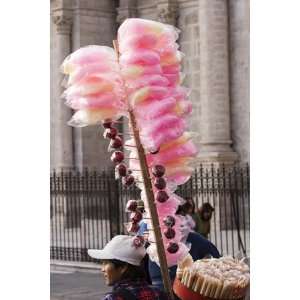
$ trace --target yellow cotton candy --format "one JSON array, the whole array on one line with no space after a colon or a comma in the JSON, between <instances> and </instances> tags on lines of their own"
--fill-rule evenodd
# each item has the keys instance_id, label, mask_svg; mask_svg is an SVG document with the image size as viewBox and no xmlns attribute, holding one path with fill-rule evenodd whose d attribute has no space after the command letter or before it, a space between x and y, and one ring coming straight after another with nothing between
<instances>
[{"instance_id":1,"label":"yellow cotton candy","mask_svg":"<svg viewBox=\"0 0 300 300\"><path fill-rule=\"evenodd\" d=\"M123 68L121 72L125 79L134 79L141 75L142 75L143 71L141 67L139 66L131 66L129 67Z\"/></svg>"},{"instance_id":2,"label":"yellow cotton candy","mask_svg":"<svg viewBox=\"0 0 300 300\"><path fill-rule=\"evenodd\" d=\"M61 72L68 75L74 72L76 68L75 68L74 64L72 64L68 62L64 62L61 66Z\"/></svg>"},{"instance_id":3,"label":"yellow cotton candy","mask_svg":"<svg viewBox=\"0 0 300 300\"><path fill-rule=\"evenodd\" d=\"M133 107L138 104L142 102L147 99L147 98L149 94L149 88L147 87L145 87L138 90L131 95L129 99L130 103Z\"/></svg>"},{"instance_id":4,"label":"yellow cotton candy","mask_svg":"<svg viewBox=\"0 0 300 300\"><path fill-rule=\"evenodd\" d=\"M180 63L183 57L183 56L182 52L178 51L175 52L171 51L173 52L162 53L161 56L161 65L164 66L172 65Z\"/></svg>"},{"instance_id":5,"label":"yellow cotton candy","mask_svg":"<svg viewBox=\"0 0 300 300\"><path fill-rule=\"evenodd\" d=\"M95 125L100 123L103 120L111 118L115 118L118 114L118 111L114 109L103 109L99 110L80 110L76 112L68 123L68 125L75 127L83 127L91 125Z\"/></svg>"},{"instance_id":6,"label":"yellow cotton candy","mask_svg":"<svg viewBox=\"0 0 300 300\"><path fill-rule=\"evenodd\" d=\"M167 168L175 168L180 166L182 167L187 166L191 164L195 161L195 157L185 156L183 157L175 158L172 160L164 162L164 166Z\"/></svg>"}]
</instances>

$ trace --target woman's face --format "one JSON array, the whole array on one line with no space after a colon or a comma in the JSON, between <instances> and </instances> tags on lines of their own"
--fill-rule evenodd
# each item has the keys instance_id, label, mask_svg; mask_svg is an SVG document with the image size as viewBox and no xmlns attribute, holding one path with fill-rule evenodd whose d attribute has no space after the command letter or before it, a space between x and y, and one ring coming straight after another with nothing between
<instances>
[{"instance_id":1,"label":"woman's face","mask_svg":"<svg viewBox=\"0 0 300 300\"><path fill-rule=\"evenodd\" d=\"M103 262L101 265L101 270L103 274L105 279L105 283L109 286L113 285L114 284L120 280L127 267L126 266L124 267L116 268L113 263L109 262Z\"/></svg>"}]
</instances>

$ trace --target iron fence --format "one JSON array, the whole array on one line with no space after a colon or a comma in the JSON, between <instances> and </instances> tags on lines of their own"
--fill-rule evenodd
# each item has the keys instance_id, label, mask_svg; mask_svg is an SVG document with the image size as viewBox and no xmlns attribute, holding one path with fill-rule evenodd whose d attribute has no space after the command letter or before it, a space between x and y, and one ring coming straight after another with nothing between
<instances>
[{"instance_id":1,"label":"iron fence","mask_svg":"<svg viewBox=\"0 0 300 300\"><path fill-rule=\"evenodd\" d=\"M128 222L128 215L125 211L126 202L130 199L138 199L141 193L136 187L124 188L119 180L115 180L113 172L95 171L83 170L85 171L52 171L50 178L50 189L51 193L50 204L51 226L51 259L82 261L92 261L87 255L87 248L102 248L114 235L125 233L125 228L124 224ZM208 167L200 165L195 170L193 175L188 182L177 189L176 193L185 198L191 198L195 201L196 207L200 207L204 202L209 202L215 209L211 222L211 229L209 237L223 255L230 254L234 256L241 252L245 255L249 255L249 222L250 217L249 182L249 166L236 166L229 168L224 166L217 168L212 165Z\"/></svg>"}]
</instances>

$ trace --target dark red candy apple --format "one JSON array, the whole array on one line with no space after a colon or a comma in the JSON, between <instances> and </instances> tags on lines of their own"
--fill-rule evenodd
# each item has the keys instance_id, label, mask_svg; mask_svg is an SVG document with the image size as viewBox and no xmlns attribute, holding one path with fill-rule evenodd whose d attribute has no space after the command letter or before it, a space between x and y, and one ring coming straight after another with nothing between
<instances>
[{"instance_id":1,"label":"dark red candy apple","mask_svg":"<svg viewBox=\"0 0 300 300\"><path fill-rule=\"evenodd\" d=\"M132 175L128 175L124 177L122 177L122 182L125 186L129 186L133 184L135 180L133 176Z\"/></svg>"},{"instance_id":2,"label":"dark red candy apple","mask_svg":"<svg viewBox=\"0 0 300 300\"><path fill-rule=\"evenodd\" d=\"M165 167L161 165L155 165L152 169L152 174L156 177L162 177L165 173Z\"/></svg>"},{"instance_id":3,"label":"dark red candy apple","mask_svg":"<svg viewBox=\"0 0 300 300\"><path fill-rule=\"evenodd\" d=\"M160 190L162 191L158 191L156 194L156 201L161 202L159 203L163 203L166 202L169 198L168 194L164 191Z\"/></svg>"},{"instance_id":4,"label":"dark red candy apple","mask_svg":"<svg viewBox=\"0 0 300 300\"><path fill-rule=\"evenodd\" d=\"M144 242L144 238L141 236L136 236L133 241L134 248L135 247L137 248L143 246L145 241Z\"/></svg>"},{"instance_id":5,"label":"dark red candy apple","mask_svg":"<svg viewBox=\"0 0 300 300\"><path fill-rule=\"evenodd\" d=\"M178 251L179 247L177 243L171 242L167 245L167 251L172 254L176 253Z\"/></svg>"},{"instance_id":6,"label":"dark red candy apple","mask_svg":"<svg viewBox=\"0 0 300 300\"><path fill-rule=\"evenodd\" d=\"M103 121L102 124L104 128L112 128L113 123L111 119L107 119Z\"/></svg>"},{"instance_id":7,"label":"dark red candy apple","mask_svg":"<svg viewBox=\"0 0 300 300\"><path fill-rule=\"evenodd\" d=\"M137 223L141 221L143 217L142 213L140 211L136 211L136 212L131 213L130 218L131 221Z\"/></svg>"},{"instance_id":8,"label":"dark red candy apple","mask_svg":"<svg viewBox=\"0 0 300 300\"><path fill-rule=\"evenodd\" d=\"M138 204L136 200L129 200L126 205L126 210L128 211L135 212L137 208Z\"/></svg>"},{"instance_id":9,"label":"dark red candy apple","mask_svg":"<svg viewBox=\"0 0 300 300\"><path fill-rule=\"evenodd\" d=\"M170 227L168 227L164 232L164 234L167 239L171 239L174 238L176 233L175 234L175 230Z\"/></svg>"},{"instance_id":10,"label":"dark red candy apple","mask_svg":"<svg viewBox=\"0 0 300 300\"><path fill-rule=\"evenodd\" d=\"M125 177L127 174L127 168L125 164L121 163L119 164L115 167L115 171L119 176L120 177Z\"/></svg>"},{"instance_id":11,"label":"dark red candy apple","mask_svg":"<svg viewBox=\"0 0 300 300\"><path fill-rule=\"evenodd\" d=\"M105 128L104 135L103 133L104 138L114 139L117 135L118 131L116 128L107 128L106 130Z\"/></svg>"},{"instance_id":12,"label":"dark red candy apple","mask_svg":"<svg viewBox=\"0 0 300 300\"><path fill-rule=\"evenodd\" d=\"M119 151L115 151L112 155L111 157L111 161L115 163L120 163L124 160L124 156L123 152Z\"/></svg>"},{"instance_id":13,"label":"dark red candy apple","mask_svg":"<svg viewBox=\"0 0 300 300\"><path fill-rule=\"evenodd\" d=\"M132 232L133 233L138 232L138 231L140 227L137 223L133 222L132 222L128 224L127 229L128 232Z\"/></svg>"},{"instance_id":14,"label":"dark red candy apple","mask_svg":"<svg viewBox=\"0 0 300 300\"><path fill-rule=\"evenodd\" d=\"M161 177L157 177L159 178L155 178L154 182L154 186L158 189L161 190L165 189L166 185L166 181Z\"/></svg>"},{"instance_id":15,"label":"dark red candy apple","mask_svg":"<svg viewBox=\"0 0 300 300\"><path fill-rule=\"evenodd\" d=\"M175 221L176 222L174 217L169 215L170 216L168 216L163 219L163 223L167 226L169 227L173 227L175 225Z\"/></svg>"},{"instance_id":16,"label":"dark red candy apple","mask_svg":"<svg viewBox=\"0 0 300 300\"><path fill-rule=\"evenodd\" d=\"M118 136L115 137L115 138L111 140L110 145L110 147L114 149L118 149L118 148L122 147L123 143L123 140Z\"/></svg>"}]
</instances>

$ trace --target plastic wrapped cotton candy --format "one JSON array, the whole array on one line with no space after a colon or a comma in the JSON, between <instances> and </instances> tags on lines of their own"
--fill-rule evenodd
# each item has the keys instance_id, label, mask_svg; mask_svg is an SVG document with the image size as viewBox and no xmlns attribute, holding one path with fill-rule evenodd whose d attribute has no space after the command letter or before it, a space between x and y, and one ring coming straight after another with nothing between
<instances>
[{"instance_id":1,"label":"plastic wrapped cotton candy","mask_svg":"<svg viewBox=\"0 0 300 300\"><path fill-rule=\"evenodd\" d=\"M81 127L98 124L106 119L110 119L115 120L122 116L127 115L127 105L125 99L125 92L116 53L112 48L101 46L88 46L77 50L66 58L62 65L62 69L65 74L69 75L68 87L63 94L63 97L66 98L66 104L77 111L68 124L77 127Z\"/></svg>"},{"instance_id":2,"label":"plastic wrapped cotton candy","mask_svg":"<svg viewBox=\"0 0 300 300\"><path fill-rule=\"evenodd\" d=\"M115 74L119 74L119 66L115 63L117 62L106 61L101 64L97 63L93 63L91 64L74 67L74 71L69 74L68 82L68 86L72 85L72 84L80 82L91 75L106 74L110 72L111 76L111 77Z\"/></svg>"},{"instance_id":3,"label":"plastic wrapped cotton candy","mask_svg":"<svg viewBox=\"0 0 300 300\"><path fill-rule=\"evenodd\" d=\"M73 115L71 119L68 123L68 125L76 127L83 127L91 125L96 125L101 123L101 121L109 118L113 119L117 119L121 117L122 115L118 110L114 109L102 109L100 110L79 110Z\"/></svg>"},{"instance_id":4,"label":"plastic wrapped cotton candy","mask_svg":"<svg viewBox=\"0 0 300 300\"><path fill-rule=\"evenodd\" d=\"M177 138L182 135L186 127L186 123L183 119L171 114L167 114L162 116L153 122L142 122L139 124L141 135L141 140L146 148L150 151L154 151L158 149L162 143L170 141Z\"/></svg>"},{"instance_id":5,"label":"plastic wrapped cotton candy","mask_svg":"<svg viewBox=\"0 0 300 300\"><path fill-rule=\"evenodd\" d=\"M138 105L145 101L156 100L160 100L164 98L168 95L168 89L167 87L153 86L146 86L137 90L129 96L129 102L132 107L133 108Z\"/></svg>"},{"instance_id":6,"label":"plastic wrapped cotton candy","mask_svg":"<svg viewBox=\"0 0 300 300\"><path fill-rule=\"evenodd\" d=\"M132 34L133 35L139 35L141 36L145 34L152 33L156 35L157 36L161 36L164 34L170 36L170 39L175 42L178 38L178 33L179 35L180 30L170 25L165 24L158 22L150 20L143 19L137 18L129 18L131 19L126 19L122 24L118 30L118 40L120 40L120 37L126 37Z\"/></svg>"},{"instance_id":7,"label":"plastic wrapped cotton candy","mask_svg":"<svg viewBox=\"0 0 300 300\"><path fill-rule=\"evenodd\" d=\"M172 50L176 51L178 49L178 45L174 42L177 40L179 30L172 26L153 21L140 19L135 19L133 18L125 20L118 30L118 38L120 50L121 54L122 53L129 50L151 49L159 52L161 51Z\"/></svg>"},{"instance_id":8,"label":"plastic wrapped cotton candy","mask_svg":"<svg viewBox=\"0 0 300 300\"><path fill-rule=\"evenodd\" d=\"M146 65L155 65L160 64L160 56L157 52L150 50L141 50L141 51L133 53L134 52L125 52L120 58L120 65L123 66L128 66L136 64L143 66Z\"/></svg>"},{"instance_id":9,"label":"plastic wrapped cotton candy","mask_svg":"<svg viewBox=\"0 0 300 300\"><path fill-rule=\"evenodd\" d=\"M163 115L176 110L176 100L171 97L167 97L169 98L165 98L161 101L159 100L147 101L138 105L134 108L134 111L138 120L149 120L157 118Z\"/></svg>"},{"instance_id":10,"label":"plastic wrapped cotton candy","mask_svg":"<svg viewBox=\"0 0 300 300\"><path fill-rule=\"evenodd\" d=\"M77 50L68 56L64 61L61 68L63 73L70 74L76 70L76 68L79 68L83 66L92 64L96 63L100 65L104 64L108 61L115 62L117 61L117 57L115 51L110 47L94 45L83 47Z\"/></svg>"},{"instance_id":11,"label":"plastic wrapped cotton candy","mask_svg":"<svg viewBox=\"0 0 300 300\"><path fill-rule=\"evenodd\" d=\"M158 74L152 74L148 75L144 75L138 78L131 79L127 79L126 82L127 86L130 91L134 91L140 88L147 86L160 86L162 87L167 86L169 85L169 81L164 77Z\"/></svg>"},{"instance_id":12,"label":"plastic wrapped cotton candy","mask_svg":"<svg viewBox=\"0 0 300 300\"><path fill-rule=\"evenodd\" d=\"M173 143L173 146L166 149L160 149L160 152L156 155L154 156L153 160L157 163L164 164L169 161L172 161L181 157L194 157L197 155L198 151L196 147L192 141L190 140L189 140L182 143Z\"/></svg>"}]
</instances>

